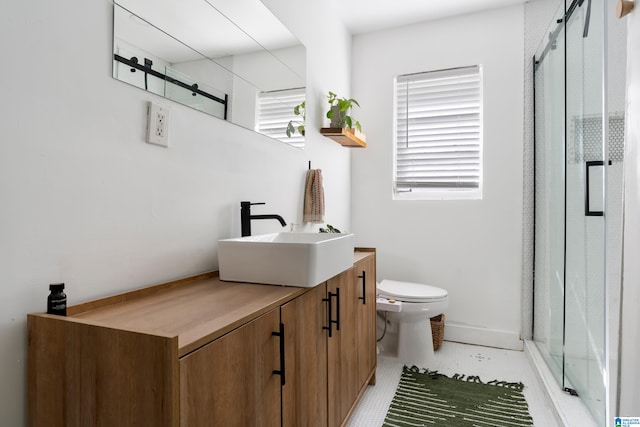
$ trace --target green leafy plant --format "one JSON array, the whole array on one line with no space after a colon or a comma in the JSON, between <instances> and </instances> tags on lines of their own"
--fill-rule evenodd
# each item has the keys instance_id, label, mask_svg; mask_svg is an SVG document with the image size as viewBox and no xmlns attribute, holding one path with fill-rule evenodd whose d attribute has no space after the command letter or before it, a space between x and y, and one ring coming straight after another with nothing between
<instances>
[{"instance_id":1,"label":"green leafy plant","mask_svg":"<svg viewBox=\"0 0 640 427\"><path fill-rule=\"evenodd\" d=\"M358 131L362 131L360 122L356 120L348 114L354 105L360 107L358 101L354 99L340 98L333 92L329 91L327 98L331 107L325 116L331 120L332 120L332 127L336 126L342 128L346 127L351 128L355 127ZM337 113L337 117L333 117L336 115Z\"/></svg>"},{"instance_id":2,"label":"green leafy plant","mask_svg":"<svg viewBox=\"0 0 640 427\"><path fill-rule=\"evenodd\" d=\"M329 224L328 225L327 223L326 228L319 228L319 232L322 233L341 233L341 231L339 229L335 228Z\"/></svg>"},{"instance_id":3,"label":"green leafy plant","mask_svg":"<svg viewBox=\"0 0 640 427\"><path fill-rule=\"evenodd\" d=\"M302 117L302 121L292 120L288 123L286 131L287 136L290 137L297 131L303 136L305 135L305 129L306 113L305 100L300 104L295 106L293 110L294 114Z\"/></svg>"}]
</instances>

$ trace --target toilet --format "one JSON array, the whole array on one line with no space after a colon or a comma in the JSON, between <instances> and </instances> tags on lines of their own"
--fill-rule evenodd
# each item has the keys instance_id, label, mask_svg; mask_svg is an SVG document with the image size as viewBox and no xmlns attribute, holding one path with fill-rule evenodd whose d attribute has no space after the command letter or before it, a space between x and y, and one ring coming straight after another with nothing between
<instances>
[{"instance_id":1,"label":"toilet","mask_svg":"<svg viewBox=\"0 0 640 427\"><path fill-rule=\"evenodd\" d=\"M378 325L379 337L384 330L384 335L378 344L378 349L381 356L395 359L409 366L428 368L433 363L434 355L430 318L443 314L448 306L448 295L446 290L425 284L388 280L384 280L377 285L377 309L382 316L377 316L382 325ZM387 324L386 332L384 321L385 313Z\"/></svg>"}]
</instances>

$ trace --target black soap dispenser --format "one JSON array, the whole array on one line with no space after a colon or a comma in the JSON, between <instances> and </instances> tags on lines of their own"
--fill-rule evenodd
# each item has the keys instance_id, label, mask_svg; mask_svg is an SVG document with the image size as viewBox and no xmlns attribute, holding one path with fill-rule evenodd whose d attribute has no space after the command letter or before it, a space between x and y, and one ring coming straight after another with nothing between
<instances>
[{"instance_id":1,"label":"black soap dispenser","mask_svg":"<svg viewBox=\"0 0 640 427\"><path fill-rule=\"evenodd\" d=\"M55 284L50 284L49 288L51 292L47 299L47 313L52 314L66 316L67 306L67 298L64 292L64 283L59 283Z\"/></svg>"}]
</instances>

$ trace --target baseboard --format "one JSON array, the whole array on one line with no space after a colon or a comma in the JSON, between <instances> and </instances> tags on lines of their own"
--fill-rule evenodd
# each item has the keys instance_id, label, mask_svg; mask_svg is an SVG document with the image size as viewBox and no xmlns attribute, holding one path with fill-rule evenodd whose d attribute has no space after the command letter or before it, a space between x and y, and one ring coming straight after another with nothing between
<instances>
[{"instance_id":1,"label":"baseboard","mask_svg":"<svg viewBox=\"0 0 640 427\"><path fill-rule=\"evenodd\" d=\"M523 341L520 337L519 333L491 329L446 322L444 340L476 345L522 351L524 347Z\"/></svg>"}]
</instances>

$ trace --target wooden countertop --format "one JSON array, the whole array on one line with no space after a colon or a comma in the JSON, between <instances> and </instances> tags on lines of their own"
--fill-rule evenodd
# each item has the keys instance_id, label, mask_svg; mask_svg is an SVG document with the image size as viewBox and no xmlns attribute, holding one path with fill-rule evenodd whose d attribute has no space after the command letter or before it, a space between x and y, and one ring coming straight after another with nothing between
<instances>
[{"instance_id":1,"label":"wooden countertop","mask_svg":"<svg viewBox=\"0 0 640 427\"><path fill-rule=\"evenodd\" d=\"M153 335L178 336L179 355L183 356L188 353L304 293L308 289L302 288L254 284L222 282L217 276L182 285L163 289L151 294L137 297L73 315L75 319L87 320L93 323L115 328L132 330Z\"/></svg>"}]
</instances>

